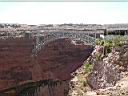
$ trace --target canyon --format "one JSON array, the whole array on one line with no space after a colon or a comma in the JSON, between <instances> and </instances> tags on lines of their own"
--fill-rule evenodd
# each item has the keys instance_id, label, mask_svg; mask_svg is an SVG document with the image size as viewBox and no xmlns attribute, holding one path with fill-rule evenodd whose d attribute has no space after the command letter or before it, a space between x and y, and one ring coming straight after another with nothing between
<instances>
[{"instance_id":1,"label":"canyon","mask_svg":"<svg viewBox=\"0 0 128 96\"><path fill-rule=\"evenodd\" d=\"M33 48L35 43L35 39L21 38L9 39L9 38L5 40L0 39L0 90L4 90L16 85L21 85L28 82L32 81L36 82L37 81L50 79L64 81L61 85L57 85L55 89L54 87L53 93L54 91L54 96L67 96L69 88L69 82L72 77L71 74L73 72L81 66L82 66L83 62L89 57L92 52L94 48L92 45L85 44L81 42L82 43L76 44L78 43L74 44L71 39L65 38L52 41L47 44L38 52L37 56L33 56L32 51ZM45 94L45 96L50 96L48 92L48 90L45 86L45 88L41 88L41 93L37 96L42 96L41 94ZM18 93L17 95L14 96L18 96Z\"/></svg>"}]
</instances>

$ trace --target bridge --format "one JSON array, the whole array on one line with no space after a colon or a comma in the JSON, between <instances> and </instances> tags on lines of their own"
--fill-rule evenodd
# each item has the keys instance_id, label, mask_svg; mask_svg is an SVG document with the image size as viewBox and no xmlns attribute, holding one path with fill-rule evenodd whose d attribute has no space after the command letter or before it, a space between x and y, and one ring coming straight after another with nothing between
<instances>
[{"instance_id":1,"label":"bridge","mask_svg":"<svg viewBox=\"0 0 128 96\"><path fill-rule=\"evenodd\" d=\"M95 37L90 36L88 33L82 32L47 32L46 34L45 32L43 36L37 36L36 39L36 44L35 44L33 49L32 52L34 55L38 55L37 54L41 49L42 47L50 42L60 38L70 38L72 40L78 40L82 41L86 44L96 45L95 44L96 37L94 34Z\"/></svg>"}]
</instances>

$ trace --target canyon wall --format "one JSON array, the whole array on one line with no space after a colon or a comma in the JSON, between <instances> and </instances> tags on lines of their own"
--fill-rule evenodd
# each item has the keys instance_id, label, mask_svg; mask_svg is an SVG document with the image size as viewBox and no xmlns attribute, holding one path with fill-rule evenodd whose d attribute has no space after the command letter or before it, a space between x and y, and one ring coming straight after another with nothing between
<instances>
[{"instance_id":1,"label":"canyon wall","mask_svg":"<svg viewBox=\"0 0 128 96\"><path fill-rule=\"evenodd\" d=\"M34 46L35 41L34 39L18 38L17 38L15 39L0 40L0 90L2 90L11 87L15 85L21 84L30 81L36 81L48 79L59 80L65 80L64 84L55 88L54 92L56 96L67 96L67 93L64 95L65 92L68 92L68 83L71 78L71 73L73 72L83 64L83 63L89 56L93 50L93 46L82 43L80 44L75 44L71 42L73 41L67 38L60 39L53 41L52 41L44 46L38 53L37 56L33 56L32 54L32 50Z\"/></svg>"}]
</instances>

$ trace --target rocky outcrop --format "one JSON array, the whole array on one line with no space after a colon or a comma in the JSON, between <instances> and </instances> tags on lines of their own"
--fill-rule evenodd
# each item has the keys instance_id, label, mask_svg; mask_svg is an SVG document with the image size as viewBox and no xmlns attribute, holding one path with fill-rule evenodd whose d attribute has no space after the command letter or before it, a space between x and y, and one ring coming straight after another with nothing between
<instances>
[{"instance_id":1,"label":"rocky outcrop","mask_svg":"<svg viewBox=\"0 0 128 96\"><path fill-rule=\"evenodd\" d=\"M86 78L88 84L93 90L93 91L91 90L87 92L85 92L82 96L86 95L84 96L127 96L128 90L128 81L127 77L128 73L128 45L123 45L125 46L119 47L117 48L110 53L104 57L103 57L99 60L96 59L96 54L101 52L94 50L93 55L88 59L93 65L94 63L92 71Z\"/></svg>"},{"instance_id":2,"label":"rocky outcrop","mask_svg":"<svg viewBox=\"0 0 128 96\"><path fill-rule=\"evenodd\" d=\"M15 85L22 84L22 82L26 82L30 80L35 81L43 80L48 79L52 79L56 80L57 79L62 80L66 80L66 81L62 86L58 86L56 89L55 96L67 96L63 94L65 93L66 95L68 91L68 82L71 78L71 73L73 72L83 64L83 63L89 56L93 50L93 46L89 45L84 45L83 43L79 44L75 44L69 39L59 39L51 42L44 46L41 51L40 51L36 57L33 57L32 54L33 45L35 41L30 39L20 38L16 38L18 39L14 39L0 40L0 90L10 87Z\"/></svg>"},{"instance_id":3,"label":"rocky outcrop","mask_svg":"<svg viewBox=\"0 0 128 96\"><path fill-rule=\"evenodd\" d=\"M86 62L91 63L93 66L92 72L86 73L85 72L84 66L80 67L79 69L75 71L74 77L70 82L70 87L69 96L127 96L128 90L127 91L128 87L128 45L124 45L124 46L116 48L116 50L115 50L104 57L105 56L100 55L101 58L99 58L97 59L98 54L103 53L103 47L101 46L96 46L94 51L93 51L91 56L88 58Z\"/></svg>"},{"instance_id":4,"label":"rocky outcrop","mask_svg":"<svg viewBox=\"0 0 128 96\"><path fill-rule=\"evenodd\" d=\"M31 54L34 42L35 41L31 39L19 38L15 38L17 39L12 39L2 40L1 38L0 43L0 89L2 89L10 87L15 85L21 82L29 80L32 80L32 74L31 70L33 65L32 64L32 60L31 56L32 56Z\"/></svg>"},{"instance_id":5,"label":"rocky outcrop","mask_svg":"<svg viewBox=\"0 0 128 96\"><path fill-rule=\"evenodd\" d=\"M92 89L96 89L109 87L115 85L116 81L118 81L120 78L120 70L119 72L118 68L116 68L113 64L109 64L104 61L99 61L97 62L96 62L93 68L92 73L91 73L88 75L87 80L88 84L90 85Z\"/></svg>"},{"instance_id":6,"label":"rocky outcrop","mask_svg":"<svg viewBox=\"0 0 128 96\"><path fill-rule=\"evenodd\" d=\"M78 68L72 75L75 77L71 79L70 82L70 88L68 96L86 96L85 93L86 92L91 90L92 89L88 86L85 78L86 78L88 74L86 73L85 72L84 65L85 67L84 63L80 68Z\"/></svg>"},{"instance_id":7,"label":"rocky outcrop","mask_svg":"<svg viewBox=\"0 0 128 96\"><path fill-rule=\"evenodd\" d=\"M95 63L93 68L92 73L91 72L87 78L87 81L89 85L90 85L92 89L98 89L102 88L111 87L115 85L117 81L118 81L122 78L123 78L125 73L127 73L128 69L127 70L128 62L128 46L123 46L125 47L117 48L119 49L114 52L110 53L109 53L107 57L103 58L103 60L99 60L96 62Z\"/></svg>"},{"instance_id":8,"label":"rocky outcrop","mask_svg":"<svg viewBox=\"0 0 128 96\"><path fill-rule=\"evenodd\" d=\"M70 39L60 39L55 41L54 41L45 46L38 55L38 63L41 67L43 72L44 73L47 73L47 76L51 76L50 75L52 76L47 78L57 78L61 80L66 80L71 78L71 77L70 73L74 72L77 68L78 69L89 56L93 50L93 47L90 45L78 44L79 45L72 43ZM49 69L52 74L51 74L46 71L49 71ZM46 77L45 74L44 74L44 78Z\"/></svg>"},{"instance_id":9,"label":"rocky outcrop","mask_svg":"<svg viewBox=\"0 0 128 96\"><path fill-rule=\"evenodd\" d=\"M95 91L96 94L110 96L128 96L128 77L127 76L123 78L116 83L115 86L111 87L108 87L104 89L99 89Z\"/></svg>"}]
</instances>

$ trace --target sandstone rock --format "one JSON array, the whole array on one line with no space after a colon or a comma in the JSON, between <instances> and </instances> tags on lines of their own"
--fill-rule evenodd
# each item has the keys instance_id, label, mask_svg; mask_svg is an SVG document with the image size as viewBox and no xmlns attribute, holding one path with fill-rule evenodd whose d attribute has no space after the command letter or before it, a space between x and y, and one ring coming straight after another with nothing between
<instances>
[{"instance_id":1,"label":"sandstone rock","mask_svg":"<svg viewBox=\"0 0 128 96\"><path fill-rule=\"evenodd\" d=\"M110 88L110 87L103 89L101 89L97 90L97 94L101 94L99 95L103 94L101 95L114 96L128 96L128 77L126 77L117 82L115 86Z\"/></svg>"},{"instance_id":2,"label":"sandstone rock","mask_svg":"<svg viewBox=\"0 0 128 96\"><path fill-rule=\"evenodd\" d=\"M114 86L116 82L117 81L118 81L120 77L119 72L119 70L113 67L115 66L112 64L110 65L104 62L100 61L96 63L93 68L92 73L89 74L87 78L87 81L91 88L94 89L98 89L108 87Z\"/></svg>"},{"instance_id":3,"label":"sandstone rock","mask_svg":"<svg viewBox=\"0 0 128 96\"><path fill-rule=\"evenodd\" d=\"M101 60L97 61L95 58L95 54L97 53L96 49L94 50L92 54L94 56L90 56L87 60L87 62L89 62L94 65L92 72L88 75L83 72L83 66L79 69L76 71L75 78L77 77L78 78L82 75L82 77L86 78L87 75L87 78L87 82L90 86L92 89L87 90L89 87L87 85L83 87L82 84L79 83L84 82L86 81L86 79L79 80L79 79L72 82L73 84L73 89L70 89L74 91L74 89L76 93L81 93L81 95L77 94L77 96L128 96L128 62L128 47L126 47L124 48L118 49L118 53L117 51L110 53L109 53L107 57L103 58L103 60ZM81 88L82 86L83 88L83 89ZM81 90L81 91L79 90L80 88ZM84 90L85 88L86 90L86 91ZM96 90L91 90L94 89ZM124 79L121 79L122 78Z\"/></svg>"},{"instance_id":4,"label":"sandstone rock","mask_svg":"<svg viewBox=\"0 0 128 96\"><path fill-rule=\"evenodd\" d=\"M86 96L93 96L97 95L97 93L93 91L88 91L87 93L86 91Z\"/></svg>"},{"instance_id":5,"label":"sandstone rock","mask_svg":"<svg viewBox=\"0 0 128 96\"><path fill-rule=\"evenodd\" d=\"M97 95L97 93L93 91L90 91L86 92L84 96L109 96L107 95Z\"/></svg>"},{"instance_id":6,"label":"sandstone rock","mask_svg":"<svg viewBox=\"0 0 128 96\"><path fill-rule=\"evenodd\" d=\"M69 80L72 78L71 73L78 69L89 56L93 50L93 46L91 45L78 44L78 45L73 44L70 39L59 39L51 42L45 45L37 55L37 57L32 57L32 53L33 45L35 42L33 39L18 38L14 39L0 40L0 90L16 85L23 83L21 82L26 82L30 80L35 81L37 81L47 79L52 79L57 80L55 79L64 80L66 81L60 86L57 86L54 91L55 96L64 96L64 93L66 95L68 91L68 87Z\"/></svg>"},{"instance_id":7,"label":"sandstone rock","mask_svg":"<svg viewBox=\"0 0 128 96\"><path fill-rule=\"evenodd\" d=\"M97 89L111 87L115 85L117 81L118 81L122 78L125 77L121 74L126 73L128 64L128 59L127 54L128 50L127 49L126 51L127 47L125 49L118 51L120 52L115 52L109 53L107 57L106 57L102 60L97 61L93 62L95 63L93 68L92 73L89 74L87 78L87 81L91 88L93 89Z\"/></svg>"},{"instance_id":8,"label":"sandstone rock","mask_svg":"<svg viewBox=\"0 0 128 96\"><path fill-rule=\"evenodd\" d=\"M54 41L49 43L49 44L44 46L44 49L43 47L41 51L38 55L38 58L37 59L39 64L42 69L43 73L47 72L47 70L53 73L54 77L57 78L61 80L66 80L71 78L71 73L73 72L80 67L83 63L89 56L93 50L93 47L89 45L80 44L78 45L72 44L70 39L61 39ZM45 78L44 76L43 78ZM51 78L50 76L49 78ZM44 70L46 71L43 71Z\"/></svg>"}]
</instances>

